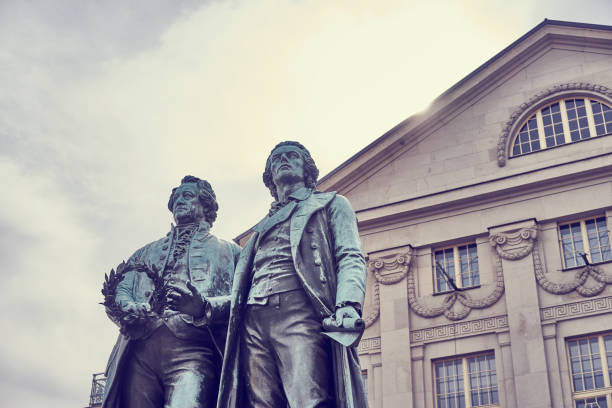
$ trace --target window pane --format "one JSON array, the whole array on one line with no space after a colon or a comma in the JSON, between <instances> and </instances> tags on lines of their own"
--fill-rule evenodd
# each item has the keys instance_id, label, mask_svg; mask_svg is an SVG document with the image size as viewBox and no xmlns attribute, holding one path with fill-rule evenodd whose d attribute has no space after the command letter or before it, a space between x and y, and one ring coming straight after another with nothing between
<instances>
[{"instance_id":1,"label":"window pane","mask_svg":"<svg viewBox=\"0 0 612 408\"><path fill-rule=\"evenodd\" d=\"M565 263L565 267L571 267L585 265L583 258L580 254L584 252L584 245L582 237L581 226L580 222L576 222L570 224L560 225L559 229L561 240L561 246Z\"/></svg>"},{"instance_id":2,"label":"window pane","mask_svg":"<svg viewBox=\"0 0 612 408\"><path fill-rule=\"evenodd\" d=\"M461 359L438 362L435 365L436 398L439 407L465 407L465 399L463 391L463 368Z\"/></svg>"},{"instance_id":3,"label":"window pane","mask_svg":"<svg viewBox=\"0 0 612 408\"><path fill-rule=\"evenodd\" d=\"M593 118L596 125L596 133L598 136L608 134L612 132L612 109L608 106L599 102L595 101L591 101L591 104L593 112Z\"/></svg>"},{"instance_id":4,"label":"window pane","mask_svg":"<svg viewBox=\"0 0 612 408\"><path fill-rule=\"evenodd\" d=\"M599 341L597 336L576 340L568 341L568 347L570 355L570 365L572 376L573 387L575 392L597 389L605 387L605 382L603 376L603 372L599 347Z\"/></svg>"},{"instance_id":5,"label":"window pane","mask_svg":"<svg viewBox=\"0 0 612 408\"><path fill-rule=\"evenodd\" d=\"M606 396L600 396L596 397L576 400L575 404L576 408L607 408L607 403Z\"/></svg>"},{"instance_id":6,"label":"window pane","mask_svg":"<svg viewBox=\"0 0 612 408\"><path fill-rule=\"evenodd\" d=\"M539 135L537 126L536 115L532 115L521 128L518 135L515 140L513 147L513 156L532 152L533 151L540 150Z\"/></svg>"},{"instance_id":7,"label":"window pane","mask_svg":"<svg viewBox=\"0 0 612 408\"><path fill-rule=\"evenodd\" d=\"M476 243L463 246L458 246L458 251L460 268L461 282L461 287L470 287L480 285L479 278L478 259Z\"/></svg>"},{"instance_id":8,"label":"window pane","mask_svg":"<svg viewBox=\"0 0 612 408\"><path fill-rule=\"evenodd\" d=\"M608 336L604 336L604 344L606 356L608 367L608 373L610 381L612 382L612 335L606 335Z\"/></svg>"},{"instance_id":9,"label":"window pane","mask_svg":"<svg viewBox=\"0 0 612 408\"><path fill-rule=\"evenodd\" d=\"M560 103L555 103L549 107L542 109L541 113L544 125L545 138L546 142L546 147L552 147L566 143L563 134L563 129L561 116L559 112Z\"/></svg>"},{"instance_id":10,"label":"window pane","mask_svg":"<svg viewBox=\"0 0 612 408\"><path fill-rule=\"evenodd\" d=\"M494 354L488 354L469 358L467 359L470 378L470 382L472 402L473 407L489 405L496 402L498 398L497 393L497 378L495 370Z\"/></svg>"},{"instance_id":11,"label":"window pane","mask_svg":"<svg viewBox=\"0 0 612 408\"><path fill-rule=\"evenodd\" d=\"M441 268L445 268L444 251L435 251L434 259L435 263L436 273L436 286L437 292L443 292L449 290L450 288L447 282L447 280Z\"/></svg>"}]
</instances>

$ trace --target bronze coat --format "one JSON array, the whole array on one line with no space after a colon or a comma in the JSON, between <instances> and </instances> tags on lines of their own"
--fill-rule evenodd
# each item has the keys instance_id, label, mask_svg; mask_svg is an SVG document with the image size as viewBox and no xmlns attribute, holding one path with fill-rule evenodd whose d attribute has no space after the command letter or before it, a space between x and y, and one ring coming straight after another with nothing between
<instances>
[{"instance_id":1,"label":"bronze coat","mask_svg":"<svg viewBox=\"0 0 612 408\"><path fill-rule=\"evenodd\" d=\"M366 266L359 237L355 215L347 199L333 192L329 193L314 192L298 204L290 220L290 241L295 270L320 319L330 316L341 302L350 302L363 305L365 290ZM228 332L217 408L240 408L242 379L238 369L240 333L245 306L251 283L252 264L258 239L269 225L267 216L254 229L254 233L241 252L234 276ZM337 407L358 408L367 406L356 348L345 348L333 341L332 351Z\"/></svg>"},{"instance_id":2,"label":"bronze coat","mask_svg":"<svg viewBox=\"0 0 612 408\"><path fill-rule=\"evenodd\" d=\"M192 283L201 295L205 296L212 306L213 321L217 315L222 321L212 327L216 339L223 341L226 333L226 325L223 321L227 316L230 300L229 296L234 270L240 249L236 244L221 240L208 232L208 224L203 221L195 232L188 250L189 271ZM119 387L121 380L121 367L129 351L131 339L120 334L109 358L105 374L107 379L103 403L103 408L120 408ZM145 246L134 253L128 263L144 263L151 270L163 273L167 263L175 233L173 228L166 237ZM148 302L152 295L154 285L145 273L132 270L126 273L125 277L117 287L116 301L125 301Z\"/></svg>"}]
</instances>

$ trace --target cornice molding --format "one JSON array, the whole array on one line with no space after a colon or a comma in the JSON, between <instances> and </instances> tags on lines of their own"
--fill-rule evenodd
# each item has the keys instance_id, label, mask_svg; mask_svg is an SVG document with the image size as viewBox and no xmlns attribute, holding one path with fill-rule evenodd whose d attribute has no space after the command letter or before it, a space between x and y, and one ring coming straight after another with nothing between
<instances>
[{"instance_id":1,"label":"cornice molding","mask_svg":"<svg viewBox=\"0 0 612 408\"><path fill-rule=\"evenodd\" d=\"M497 149L497 162L499 167L504 167L508 159L509 145L513 135L518 131L517 127L521 125L525 119L541 106L553 101L555 99L572 95L577 93L585 96L589 95L604 99L612 104L612 90L606 86L582 82L574 82L572 83L559 84L548 88L534 95L526 102L522 104L510 115L510 119L506 122L498 140Z\"/></svg>"}]
</instances>

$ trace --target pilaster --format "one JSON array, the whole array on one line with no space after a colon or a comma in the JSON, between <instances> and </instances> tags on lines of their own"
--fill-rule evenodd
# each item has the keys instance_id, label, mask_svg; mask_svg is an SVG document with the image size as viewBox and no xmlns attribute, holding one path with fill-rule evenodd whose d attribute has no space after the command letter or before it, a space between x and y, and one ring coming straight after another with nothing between
<instances>
[{"instance_id":1,"label":"pilaster","mask_svg":"<svg viewBox=\"0 0 612 408\"><path fill-rule=\"evenodd\" d=\"M513 371L516 400L516 406L523 408L547 408L555 405L551 403L551 396L543 334L541 323L537 284L534 275L533 259L531 255L537 235L535 220L530 220L491 229L491 240L502 260L506 289L505 289Z\"/></svg>"}]
</instances>

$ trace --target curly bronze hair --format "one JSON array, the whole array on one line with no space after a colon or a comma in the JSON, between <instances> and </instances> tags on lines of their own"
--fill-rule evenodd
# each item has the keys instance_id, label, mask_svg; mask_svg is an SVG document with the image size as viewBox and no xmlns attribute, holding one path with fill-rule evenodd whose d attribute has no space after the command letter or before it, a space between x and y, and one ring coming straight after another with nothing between
<instances>
[{"instance_id":1,"label":"curly bronze hair","mask_svg":"<svg viewBox=\"0 0 612 408\"><path fill-rule=\"evenodd\" d=\"M298 148L304 162L304 168L305 186L309 188L315 188L318 180L319 171L308 150L303 145L298 142L292 141L285 141L278 144L273 148L268 157L266 163L265 170L263 174L263 182L270 191L275 200L278 200L278 197L275 185L272 178L271 167L271 157L273 152L278 148L284 146L293 146Z\"/></svg>"},{"instance_id":2,"label":"curly bronze hair","mask_svg":"<svg viewBox=\"0 0 612 408\"><path fill-rule=\"evenodd\" d=\"M209 182L194 176L188 175L181 180L181 185L188 183L196 183L198 190L198 198L204 209L204 216L206 221L212 226L217 217L218 204L216 200L216 196ZM178 187L172 189L168 204L168 208L172 213L175 199L175 193Z\"/></svg>"}]
</instances>

